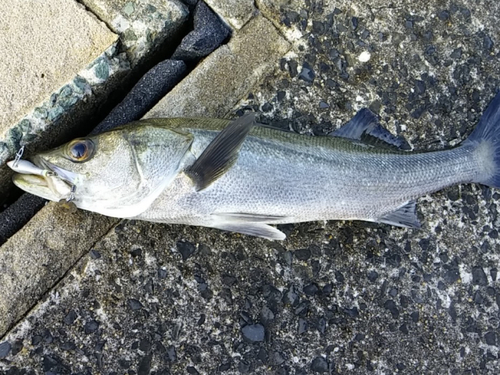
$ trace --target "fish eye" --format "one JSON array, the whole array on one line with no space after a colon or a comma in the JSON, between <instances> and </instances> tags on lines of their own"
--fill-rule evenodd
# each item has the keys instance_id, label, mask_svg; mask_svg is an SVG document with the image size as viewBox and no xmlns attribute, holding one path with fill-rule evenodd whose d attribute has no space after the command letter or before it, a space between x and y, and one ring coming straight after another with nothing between
<instances>
[{"instance_id":1,"label":"fish eye","mask_svg":"<svg viewBox=\"0 0 500 375\"><path fill-rule=\"evenodd\" d=\"M79 162L83 162L89 160L93 156L95 147L93 142L88 139L78 139L80 140L75 140L71 142L68 146L68 155L72 161Z\"/></svg>"}]
</instances>

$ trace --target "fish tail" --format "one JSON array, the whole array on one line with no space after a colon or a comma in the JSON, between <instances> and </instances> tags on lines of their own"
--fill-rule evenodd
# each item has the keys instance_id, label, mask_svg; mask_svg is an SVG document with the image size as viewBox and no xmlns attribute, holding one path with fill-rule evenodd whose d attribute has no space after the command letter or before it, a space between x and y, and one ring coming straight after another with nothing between
<instances>
[{"instance_id":1,"label":"fish tail","mask_svg":"<svg viewBox=\"0 0 500 375\"><path fill-rule=\"evenodd\" d=\"M477 175L472 182L480 183L491 187L500 188L500 92L498 92L495 97L490 103L483 114L478 124L467 140L464 142L462 147L473 147L473 154L479 164L479 169Z\"/></svg>"}]
</instances>

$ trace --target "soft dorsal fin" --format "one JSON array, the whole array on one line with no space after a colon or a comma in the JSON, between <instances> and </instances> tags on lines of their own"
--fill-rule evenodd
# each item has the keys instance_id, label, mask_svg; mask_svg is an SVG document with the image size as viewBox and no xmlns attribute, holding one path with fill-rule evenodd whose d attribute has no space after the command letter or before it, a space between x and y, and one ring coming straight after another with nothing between
<instances>
[{"instance_id":1,"label":"soft dorsal fin","mask_svg":"<svg viewBox=\"0 0 500 375\"><path fill-rule=\"evenodd\" d=\"M237 160L239 150L242 144L255 122L255 113L248 113L239 118L234 120L227 125L211 142L195 162L184 172L191 178L195 184L197 191L203 190L225 173Z\"/></svg>"},{"instance_id":2,"label":"soft dorsal fin","mask_svg":"<svg viewBox=\"0 0 500 375\"><path fill-rule=\"evenodd\" d=\"M394 211L387 214L377 219L376 221L400 227L415 228L417 229L421 227L421 225L417 217L416 210L416 201L410 201L405 204Z\"/></svg>"},{"instance_id":3,"label":"soft dorsal fin","mask_svg":"<svg viewBox=\"0 0 500 375\"><path fill-rule=\"evenodd\" d=\"M347 138L361 141L364 143L376 146L387 146L394 148L406 150L410 148L407 142L403 139L392 134L386 129L380 125L376 116L368 108L363 108L348 122L338 129L330 134L332 136Z\"/></svg>"}]
</instances>

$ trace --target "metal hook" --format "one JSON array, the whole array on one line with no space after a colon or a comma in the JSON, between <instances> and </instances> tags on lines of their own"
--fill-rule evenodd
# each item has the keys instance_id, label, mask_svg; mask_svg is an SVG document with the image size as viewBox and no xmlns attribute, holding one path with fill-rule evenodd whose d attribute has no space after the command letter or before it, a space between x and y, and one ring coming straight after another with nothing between
<instances>
[{"instance_id":1,"label":"metal hook","mask_svg":"<svg viewBox=\"0 0 500 375\"><path fill-rule=\"evenodd\" d=\"M14 162L13 165L14 168L17 168L18 164L22 157L25 149L25 146L22 146L17 152L15 156Z\"/></svg>"},{"instance_id":2,"label":"metal hook","mask_svg":"<svg viewBox=\"0 0 500 375\"><path fill-rule=\"evenodd\" d=\"M76 185L73 185L72 183L71 187L71 191L68 197L67 199L66 197L66 202L68 202L68 203L75 199L75 195L74 194L76 191Z\"/></svg>"}]
</instances>

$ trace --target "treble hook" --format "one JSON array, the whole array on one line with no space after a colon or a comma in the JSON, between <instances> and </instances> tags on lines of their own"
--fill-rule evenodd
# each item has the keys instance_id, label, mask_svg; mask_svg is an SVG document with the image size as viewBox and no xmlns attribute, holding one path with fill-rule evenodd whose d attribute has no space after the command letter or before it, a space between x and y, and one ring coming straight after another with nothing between
<instances>
[{"instance_id":1,"label":"treble hook","mask_svg":"<svg viewBox=\"0 0 500 375\"><path fill-rule=\"evenodd\" d=\"M67 204L68 203L75 199L75 195L74 194L76 191L76 185L72 184L71 185L71 190L69 195L66 199Z\"/></svg>"},{"instance_id":2,"label":"treble hook","mask_svg":"<svg viewBox=\"0 0 500 375\"><path fill-rule=\"evenodd\" d=\"M16 168L17 168L18 164L22 157L24 152L25 146L23 145L17 152L15 156L14 162L13 163L13 167Z\"/></svg>"}]
</instances>

